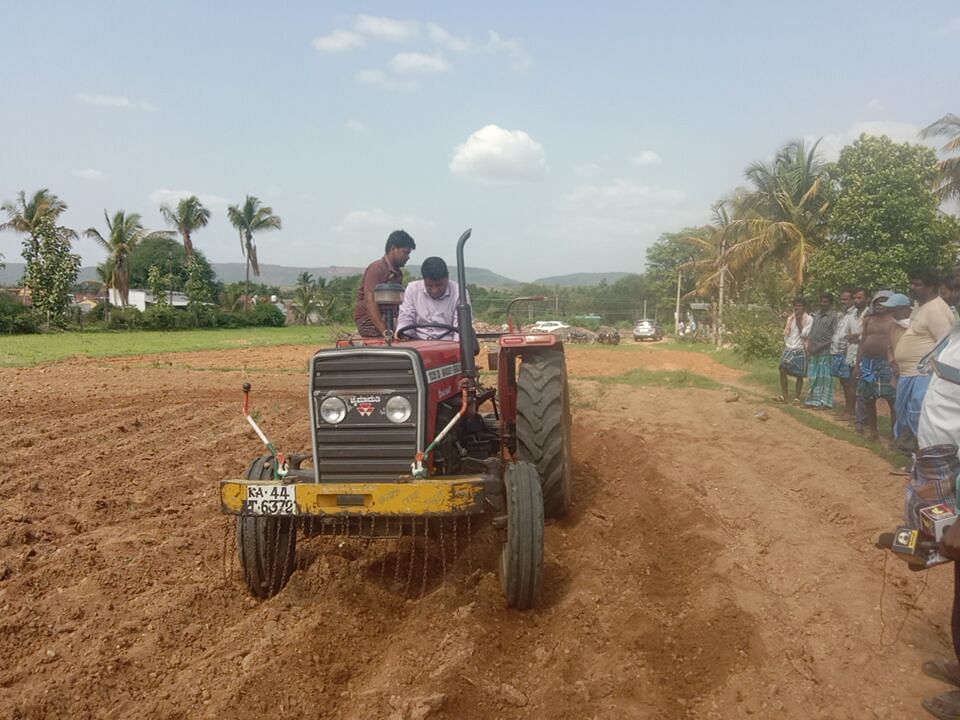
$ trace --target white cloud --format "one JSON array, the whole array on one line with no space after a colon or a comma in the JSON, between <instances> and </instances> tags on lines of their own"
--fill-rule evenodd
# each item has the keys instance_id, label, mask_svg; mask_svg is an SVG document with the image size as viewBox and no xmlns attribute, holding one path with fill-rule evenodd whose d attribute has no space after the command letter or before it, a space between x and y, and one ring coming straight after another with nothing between
<instances>
[{"instance_id":1,"label":"white cloud","mask_svg":"<svg viewBox=\"0 0 960 720\"><path fill-rule=\"evenodd\" d=\"M334 231L349 233L361 233L379 231L390 231L400 228L411 230L426 230L434 227L434 223L412 214L390 214L378 208L368 210L356 210L348 212L340 224L333 227Z\"/></svg>"},{"instance_id":2,"label":"white cloud","mask_svg":"<svg viewBox=\"0 0 960 720\"><path fill-rule=\"evenodd\" d=\"M661 232L699 221L699 214L688 206L686 193L680 190L644 185L629 179L620 179L604 184L587 183L576 186L564 196L551 233L563 237L591 237L591 242L610 243L654 237Z\"/></svg>"},{"instance_id":3,"label":"white cloud","mask_svg":"<svg viewBox=\"0 0 960 720\"><path fill-rule=\"evenodd\" d=\"M491 124L484 127L470 135L466 142L456 147L450 166L451 173L472 179L483 184L498 185L533 180L543 175L546 165L544 147L522 130L507 130Z\"/></svg>"},{"instance_id":4,"label":"white cloud","mask_svg":"<svg viewBox=\"0 0 960 720\"><path fill-rule=\"evenodd\" d=\"M319 51L325 53L336 53L349 51L356 48L364 46L365 42L363 37L357 33L341 29L337 29L327 35L314 38L312 42L313 47Z\"/></svg>"},{"instance_id":5,"label":"white cloud","mask_svg":"<svg viewBox=\"0 0 960 720\"><path fill-rule=\"evenodd\" d=\"M662 158L655 152L651 150L644 150L632 159L632 164L642 167L654 166L662 164Z\"/></svg>"},{"instance_id":6,"label":"white cloud","mask_svg":"<svg viewBox=\"0 0 960 720\"><path fill-rule=\"evenodd\" d=\"M450 64L439 53L430 55L417 52L402 52L394 56L389 62L389 66L392 71L399 75L422 74L436 74L450 71Z\"/></svg>"},{"instance_id":7,"label":"white cloud","mask_svg":"<svg viewBox=\"0 0 960 720\"><path fill-rule=\"evenodd\" d=\"M428 35L433 42L441 47L450 51L462 53L469 52L475 49L472 41L468 38L457 37L439 25L428 21L426 25Z\"/></svg>"},{"instance_id":8,"label":"white cloud","mask_svg":"<svg viewBox=\"0 0 960 720\"><path fill-rule=\"evenodd\" d=\"M99 170L91 168L85 168L87 169L74 170L70 173L75 177L86 180L92 180L94 181L106 179L106 174Z\"/></svg>"},{"instance_id":9,"label":"white cloud","mask_svg":"<svg viewBox=\"0 0 960 720\"><path fill-rule=\"evenodd\" d=\"M349 118L345 123L345 128L351 132L356 134L360 134L366 131L366 126L362 122L352 118Z\"/></svg>"},{"instance_id":10,"label":"white cloud","mask_svg":"<svg viewBox=\"0 0 960 720\"><path fill-rule=\"evenodd\" d=\"M398 20L389 18L364 15L358 15L355 20L354 29L361 34L386 40L397 41L409 40L416 37L419 33L420 24L416 21Z\"/></svg>"},{"instance_id":11,"label":"white cloud","mask_svg":"<svg viewBox=\"0 0 960 720\"><path fill-rule=\"evenodd\" d=\"M865 109L868 112L873 113L877 113L881 112L885 109L883 104L880 100L875 98L871 100L866 104Z\"/></svg>"},{"instance_id":12,"label":"white cloud","mask_svg":"<svg viewBox=\"0 0 960 720\"><path fill-rule=\"evenodd\" d=\"M187 190L176 190L162 188L152 191L149 197L150 203L158 207L165 204L173 206L180 200L191 196L196 195L202 204L208 207L225 207L230 204L230 201L222 197L210 194L202 194Z\"/></svg>"},{"instance_id":13,"label":"white cloud","mask_svg":"<svg viewBox=\"0 0 960 720\"><path fill-rule=\"evenodd\" d=\"M153 111L157 108L150 103L144 100L133 100L125 96L118 96L99 94L78 93L75 97L78 101L92 106L116 108L121 109L138 109L146 111Z\"/></svg>"},{"instance_id":14,"label":"white cloud","mask_svg":"<svg viewBox=\"0 0 960 720\"><path fill-rule=\"evenodd\" d=\"M510 60L512 65L515 70L521 70L528 67L532 64L532 60L517 40L501 38L499 34L491 30L488 33L488 41L484 48L486 51L496 53L504 53Z\"/></svg>"},{"instance_id":15,"label":"white cloud","mask_svg":"<svg viewBox=\"0 0 960 720\"><path fill-rule=\"evenodd\" d=\"M862 134L878 136L885 135L895 142L899 143L906 142L921 144L930 144L920 140L918 136L920 130L918 126L908 123L889 121L861 121L853 124L841 133L824 135L818 147L818 151L825 160L832 161L838 159L841 149L854 141ZM812 143L818 137L809 135L804 138Z\"/></svg>"},{"instance_id":16,"label":"white cloud","mask_svg":"<svg viewBox=\"0 0 960 720\"><path fill-rule=\"evenodd\" d=\"M596 163L586 163L577 166L573 169L576 175L584 179L589 179L594 177L600 172L600 166Z\"/></svg>"},{"instance_id":17,"label":"white cloud","mask_svg":"<svg viewBox=\"0 0 960 720\"><path fill-rule=\"evenodd\" d=\"M960 16L952 18L934 31L938 35L949 35L960 34Z\"/></svg>"},{"instance_id":18,"label":"white cloud","mask_svg":"<svg viewBox=\"0 0 960 720\"><path fill-rule=\"evenodd\" d=\"M360 84L381 88L393 91L409 91L414 90L418 87L418 83L414 80L402 79L398 79L379 69L365 69L357 72L354 79Z\"/></svg>"}]
</instances>

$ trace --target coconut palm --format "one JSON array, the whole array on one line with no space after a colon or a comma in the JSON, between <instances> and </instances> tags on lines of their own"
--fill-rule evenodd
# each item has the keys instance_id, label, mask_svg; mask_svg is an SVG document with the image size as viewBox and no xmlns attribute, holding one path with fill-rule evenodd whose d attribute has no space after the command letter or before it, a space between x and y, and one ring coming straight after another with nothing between
<instances>
[{"instance_id":1,"label":"coconut palm","mask_svg":"<svg viewBox=\"0 0 960 720\"><path fill-rule=\"evenodd\" d=\"M297 320L301 321L305 325L309 324L310 318L318 307L318 284L314 281L311 273L307 272L303 272L298 277L293 300L290 306Z\"/></svg>"},{"instance_id":2,"label":"coconut palm","mask_svg":"<svg viewBox=\"0 0 960 720\"><path fill-rule=\"evenodd\" d=\"M937 168L938 172L935 182L935 189L942 202L951 199L960 199L960 154L956 156L945 158L939 162ZM930 125L921 132L921 137L926 138L944 135L949 138L948 142L940 148L943 153L960 153L960 117L950 112Z\"/></svg>"},{"instance_id":3,"label":"coconut palm","mask_svg":"<svg viewBox=\"0 0 960 720\"><path fill-rule=\"evenodd\" d=\"M273 229L281 229L281 218L273 214L272 207L262 206L260 200L253 196L246 196L242 206L229 206L228 211L228 218L231 223L239 232L242 251L246 260L244 310L248 310L249 284L249 275L252 267L255 277L260 274L253 234L257 232Z\"/></svg>"},{"instance_id":4,"label":"coconut palm","mask_svg":"<svg viewBox=\"0 0 960 720\"><path fill-rule=\"evenodd\" d=\"M0 207L7 214L8 220L0 225L0 230L7 230L29 234L32 240L36 240L37 235L36 231L41 218L49 217L55 225L60 215L67 209L67 204L45 188L37 191L28 199L23 191L19 192L16 202L6 201ZM76 232L67 228L57 228L72 239L76 238Z\"/></svg>"},{"instance_id":5,"label":"coconut palm","mask_svg":"<svg viewBox=\"0 0 960 720\"><path fill-rule=\"evenodd\" d=\"M192 233L208 224L210 217L210 211L204 207L196 196L190 196L179 201L175 209L166 204L161 205L160 210L162 216L166 223L175 229L181 236L188 263L193 259Z\"/></svg>"},{"instance_id":6,"label":"coconut palm","mask_svg":"<svg viewBox=\"0 0 960 720\"><path fill-rule=\"evenodd\" d=\"M105 210L104 215L108 230L106 238L95 228L89 228L84 232L85 236L93 239L107 251L108 257L105 266L105 274L108 273L110 286L118 291L123 306L127 305L129 296L129 258L133 250L142 240L165 237L169 238L173 233L169 231L148 231L142 226L140 214L134 213L128 214L121 210L115 213L112 220Z\"/></svg>"},{"instance_id":7,"label":"coconut palm","mask_svg":"<svg viewBox=\"0 0 960 720\"><path fill-rule=\"evenodd\" d=\"M744 175L755 186L735 203L736 219L731 225L740 240L727 251L730 269L735 273L749 269L758 270L772 266L782 267L790 279L794 289L799 290L805 283L808 264L812 255L822 243L827 233L826 214L829 204L826 197L828 180L825 164L817 153L818 141L808 148L807 143L800 139L790 142L780 150L772 163L755 162L748 167Z\"/></svg>"}]
</instances>

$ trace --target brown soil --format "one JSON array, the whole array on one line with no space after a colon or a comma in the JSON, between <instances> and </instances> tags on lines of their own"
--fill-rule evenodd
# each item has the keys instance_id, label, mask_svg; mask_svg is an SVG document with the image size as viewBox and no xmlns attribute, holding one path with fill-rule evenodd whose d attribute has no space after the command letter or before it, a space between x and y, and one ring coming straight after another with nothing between
<instances>
[{"instance_id":1,"label":"brown soil","mask_svg":"<svg viewBox=\"0 0 960 720\"><path fill-rule=\"evenodd\" d=\"M250 379L261 421L280 448L307 447L305 368L310 351L300 347L60 363L36 369L0 369L0 409L5 435L0 502L0 718L215 718L817 718L920 717L919 698L946 689L919 673L923 658L949 655L950 569L914 574L872 547L873 537L897 524L903 483L880 458L802 426L776 409L711 391L613 387L577 380L575 505L570 517L547 527L544 592L539 610L523 613L505 609L494 571L494 531L474 526L474 542L451 557L452 527L447 526L446 560L415 548L412 584L408 544L315 538L301 544L298 569L279 596L261 603L245 595L234 558L232 524L219 512L216 489L219 478L239 475L261 448L240 415L240 384ZM618 374L637 366L704 371L705 355L639 349L608 351L570 348L572 375ZM753 417L762 406L771 416L765 423ZM715 365L717 380L733 371Z\"/></svg>"}]
</instances>

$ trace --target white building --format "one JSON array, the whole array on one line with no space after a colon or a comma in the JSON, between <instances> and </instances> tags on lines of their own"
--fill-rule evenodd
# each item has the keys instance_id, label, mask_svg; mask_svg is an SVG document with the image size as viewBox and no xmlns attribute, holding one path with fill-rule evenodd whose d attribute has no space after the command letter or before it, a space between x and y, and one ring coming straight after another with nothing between
<instances>
[{"instance_id":1,"label":"white building","mask_svg":"<svg viewBox=\"0 0 960 720\"><path fill-rule=\"evenodd\" d=\"M155 304L154 298L152 292L142 289L135 289L131 288L128 292L128 298L127 307L134 307L141 311L145 311L148 306ZM170 292L164 293L166 304L171 305L175 308L186 308L189 302L186 294L181 292ZM114 288L110 288L109 293L109 301L112 306L121 306L120 293Z\"/></svg>"}]
</instances>

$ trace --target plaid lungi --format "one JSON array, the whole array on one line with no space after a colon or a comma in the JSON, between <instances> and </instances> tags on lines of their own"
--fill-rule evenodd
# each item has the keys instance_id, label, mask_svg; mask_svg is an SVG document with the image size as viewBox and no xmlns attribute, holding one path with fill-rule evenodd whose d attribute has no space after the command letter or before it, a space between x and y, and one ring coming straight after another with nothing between
<instances>
[{"instance_id":1,"label":"plaid lungi","mask_svg":"<svg viewBox=\"0 0 960 720\"><path fill-rule=\"evenodd\" d=\"M847 363L845 353L831 355L832 369L833 376L843 380L852 378L852 366Z\"/></svg>"},{"instance_id":2,"label":"plaid lungi","mask_svg":"<svg viewBox=\"0 0 960 720\"><path fill-rule=\"evenodd\" d=\"M930 381L930 375L920 375L918 376L901 376L898 381L895 406L896 416L896 423L894 429L894 436L898 439L905 436L908 431L913 437L917 436L922 403Z\"/></svg>"},{"instance_id":3,"label":"plaid lungi","mask_svg":"<svg viewBox=\"0 0 960 720\"><path fill-rule=\"evenodd\" d=\"M800 378L806 377L806 356L804 351L799 349L785 349L782 354L779 367L785 371L787 375Z\"/></svg>"},{"instance_id":4,"label":"plaid lungi","mask_svg":"<svg viewBox=\"0 0 960 720\"><path fill-rule=\"evenodd\" d=\"M873 400L881 398L895 398L896 391L892 383L893 376L891 367L887 359L866 357L861 359L860 368L860 378L857 388L857 395L866 400Z\"/></svg>"},{"instance_id":5,"label":"plaid lungi","mask_svg":"<svg viewBox=\"0 0 960 720\"><path fill-rule=\"evenodd\" d=\"M960 466L957 446L952 444L942 444L919 449L915 455L915 460L905 493L904 522L910 527L919 528L919 510L929 506L944 503L952 507L956 504L956 480Z\"/></svg>"},{"instance_id":6,"label":"plaid lungi","mask_svg":"<svg viewBox=\"0 0 960 720\"><path fill-rule=\"evenodd\" d=\"M811 356L808 375L810 382L808 396L805 403L806 405L832 408L834 403L834 393L832 367L832 359L829 354Z\"/></svg>"}]
</instances>

